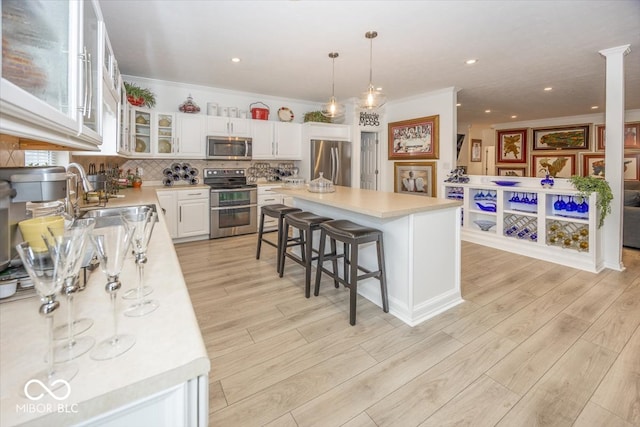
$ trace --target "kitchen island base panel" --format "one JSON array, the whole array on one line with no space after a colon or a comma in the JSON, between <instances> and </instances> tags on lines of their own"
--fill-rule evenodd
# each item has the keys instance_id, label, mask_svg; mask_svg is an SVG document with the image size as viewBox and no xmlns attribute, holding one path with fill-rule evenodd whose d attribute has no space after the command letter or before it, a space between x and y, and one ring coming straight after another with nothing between
<instances>
[{"instance_id":1,"label":"kitchen island base panel","mask_svg":"<svg viewBox=\"0 0 640 427\"><path fill-rule=\"evenodd\" d=\"M415 213L397 217L383 218L366 215L316 202L299 199L294 197L294 205L302 209L337 219L346 219L365 226L379 229L384 233L387 285L389 296L389 313L412 327L462 302L460 291L460 230L459 225L460 207L454 207ZM371 278L358 282L358 293L380 307L381 296L379 280ZM374 271L377 267L377 256L375 243L361 245L359 255L360 265ZM343 268L340 261L339 270Z\"/></svg>"}]
</instances>

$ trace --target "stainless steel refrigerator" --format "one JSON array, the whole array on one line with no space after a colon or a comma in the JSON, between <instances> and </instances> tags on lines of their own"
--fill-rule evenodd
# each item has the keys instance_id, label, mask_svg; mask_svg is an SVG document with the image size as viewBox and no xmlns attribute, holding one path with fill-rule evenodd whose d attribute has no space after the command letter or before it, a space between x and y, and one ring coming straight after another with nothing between
<instances>
[{"instance_id":1,"label":"stainless steel refrigerator","mask_svg":"<svg viewBox=\"0 0 640 427\"><path fill-rule=\"evenodd\" d=\"M323 171L323 177L332 181L334 185L347 186L351 187L351 142L342 141L312 140L310 145L311 155L311 179L315 179L319 177L319 173Z\"/></svg>"}]
</instances>

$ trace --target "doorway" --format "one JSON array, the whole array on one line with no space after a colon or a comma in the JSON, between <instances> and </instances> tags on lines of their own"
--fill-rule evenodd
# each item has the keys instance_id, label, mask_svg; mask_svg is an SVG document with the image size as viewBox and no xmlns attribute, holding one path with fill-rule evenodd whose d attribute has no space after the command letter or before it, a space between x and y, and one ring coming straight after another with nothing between
<instances>
[{"instance_id":1,"label":"doorway","mask_svg":"<svg viewBox=\"0 0 640 427\"><path fill-rule=\"evenodd\" d=\"M379 148L379 140L377 132L361 132L360 137L360 189L378 190L378 180L379 170L378 166Z\"/></svg>"}]
</instances>

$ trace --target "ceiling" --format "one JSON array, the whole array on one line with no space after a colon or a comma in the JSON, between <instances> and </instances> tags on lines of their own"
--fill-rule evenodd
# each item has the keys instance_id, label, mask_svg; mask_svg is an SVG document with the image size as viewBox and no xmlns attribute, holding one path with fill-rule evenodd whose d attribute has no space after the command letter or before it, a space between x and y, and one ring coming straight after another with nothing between
<instances>
[{"instance_id":1,"label":"ceiling","mask_svg":"<svg viewBox=\"0 0 640 427\"><path fill-rule=\"evenodd\" d=\"M328 54L335 51L340 55L335 61L335 95L340 100L358 97L368 87L370 42L365 37L366 31L375 30L379 35L373 42L373 84L381 87L390 101L453 86L458 88L458 123L481 125L586 114L605 110L605 60L598 51L630 43L632 52L625 57L626 109L640 109L640 0L536 1L291 1L99 0L111 42L123 74L324 103L331 94L332 64ZM471 57L479 61L473 65L464 64ZM241 62L232 64L231 57L241 57Z\"/></svg>"}]
</instances>

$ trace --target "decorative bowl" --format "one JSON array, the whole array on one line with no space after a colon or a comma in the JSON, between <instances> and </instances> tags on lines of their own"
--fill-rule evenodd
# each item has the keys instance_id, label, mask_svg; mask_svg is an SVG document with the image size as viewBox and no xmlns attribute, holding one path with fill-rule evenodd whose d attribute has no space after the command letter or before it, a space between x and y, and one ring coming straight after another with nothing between
<instances>
[{"instance_id":1,"label":"decorative bowl","mask_svg":"<svg viewBox=\"0 0 640 427\"><path fill-rule=\"evenodd\" d=\"M500 186L516 186L520 183L516 181L506 181L496 180L492 182Z\"/></svg>"},{"instance_id":2,"label":"decorative bowl","mask_svg":"<svg viewBox=\"0 0 640 427\"><path fill-rule=\"evenodd\" d=\"M490 202L480 203L476 202L476 204L480 210L488 212L496 212L496 207L495 203Z\"/></svg>"},{"instance_id":3,"label":"decorative bowl","mask_svg":"<svg viewBox=\"0 0 640 427\"><path fill-rule=\"evenodd\" d=\"M492 227L496 225L496 222L492 221L484 220L475 220L474 223L483 231L489 231Z\"/></svg>"}]
</instances>

